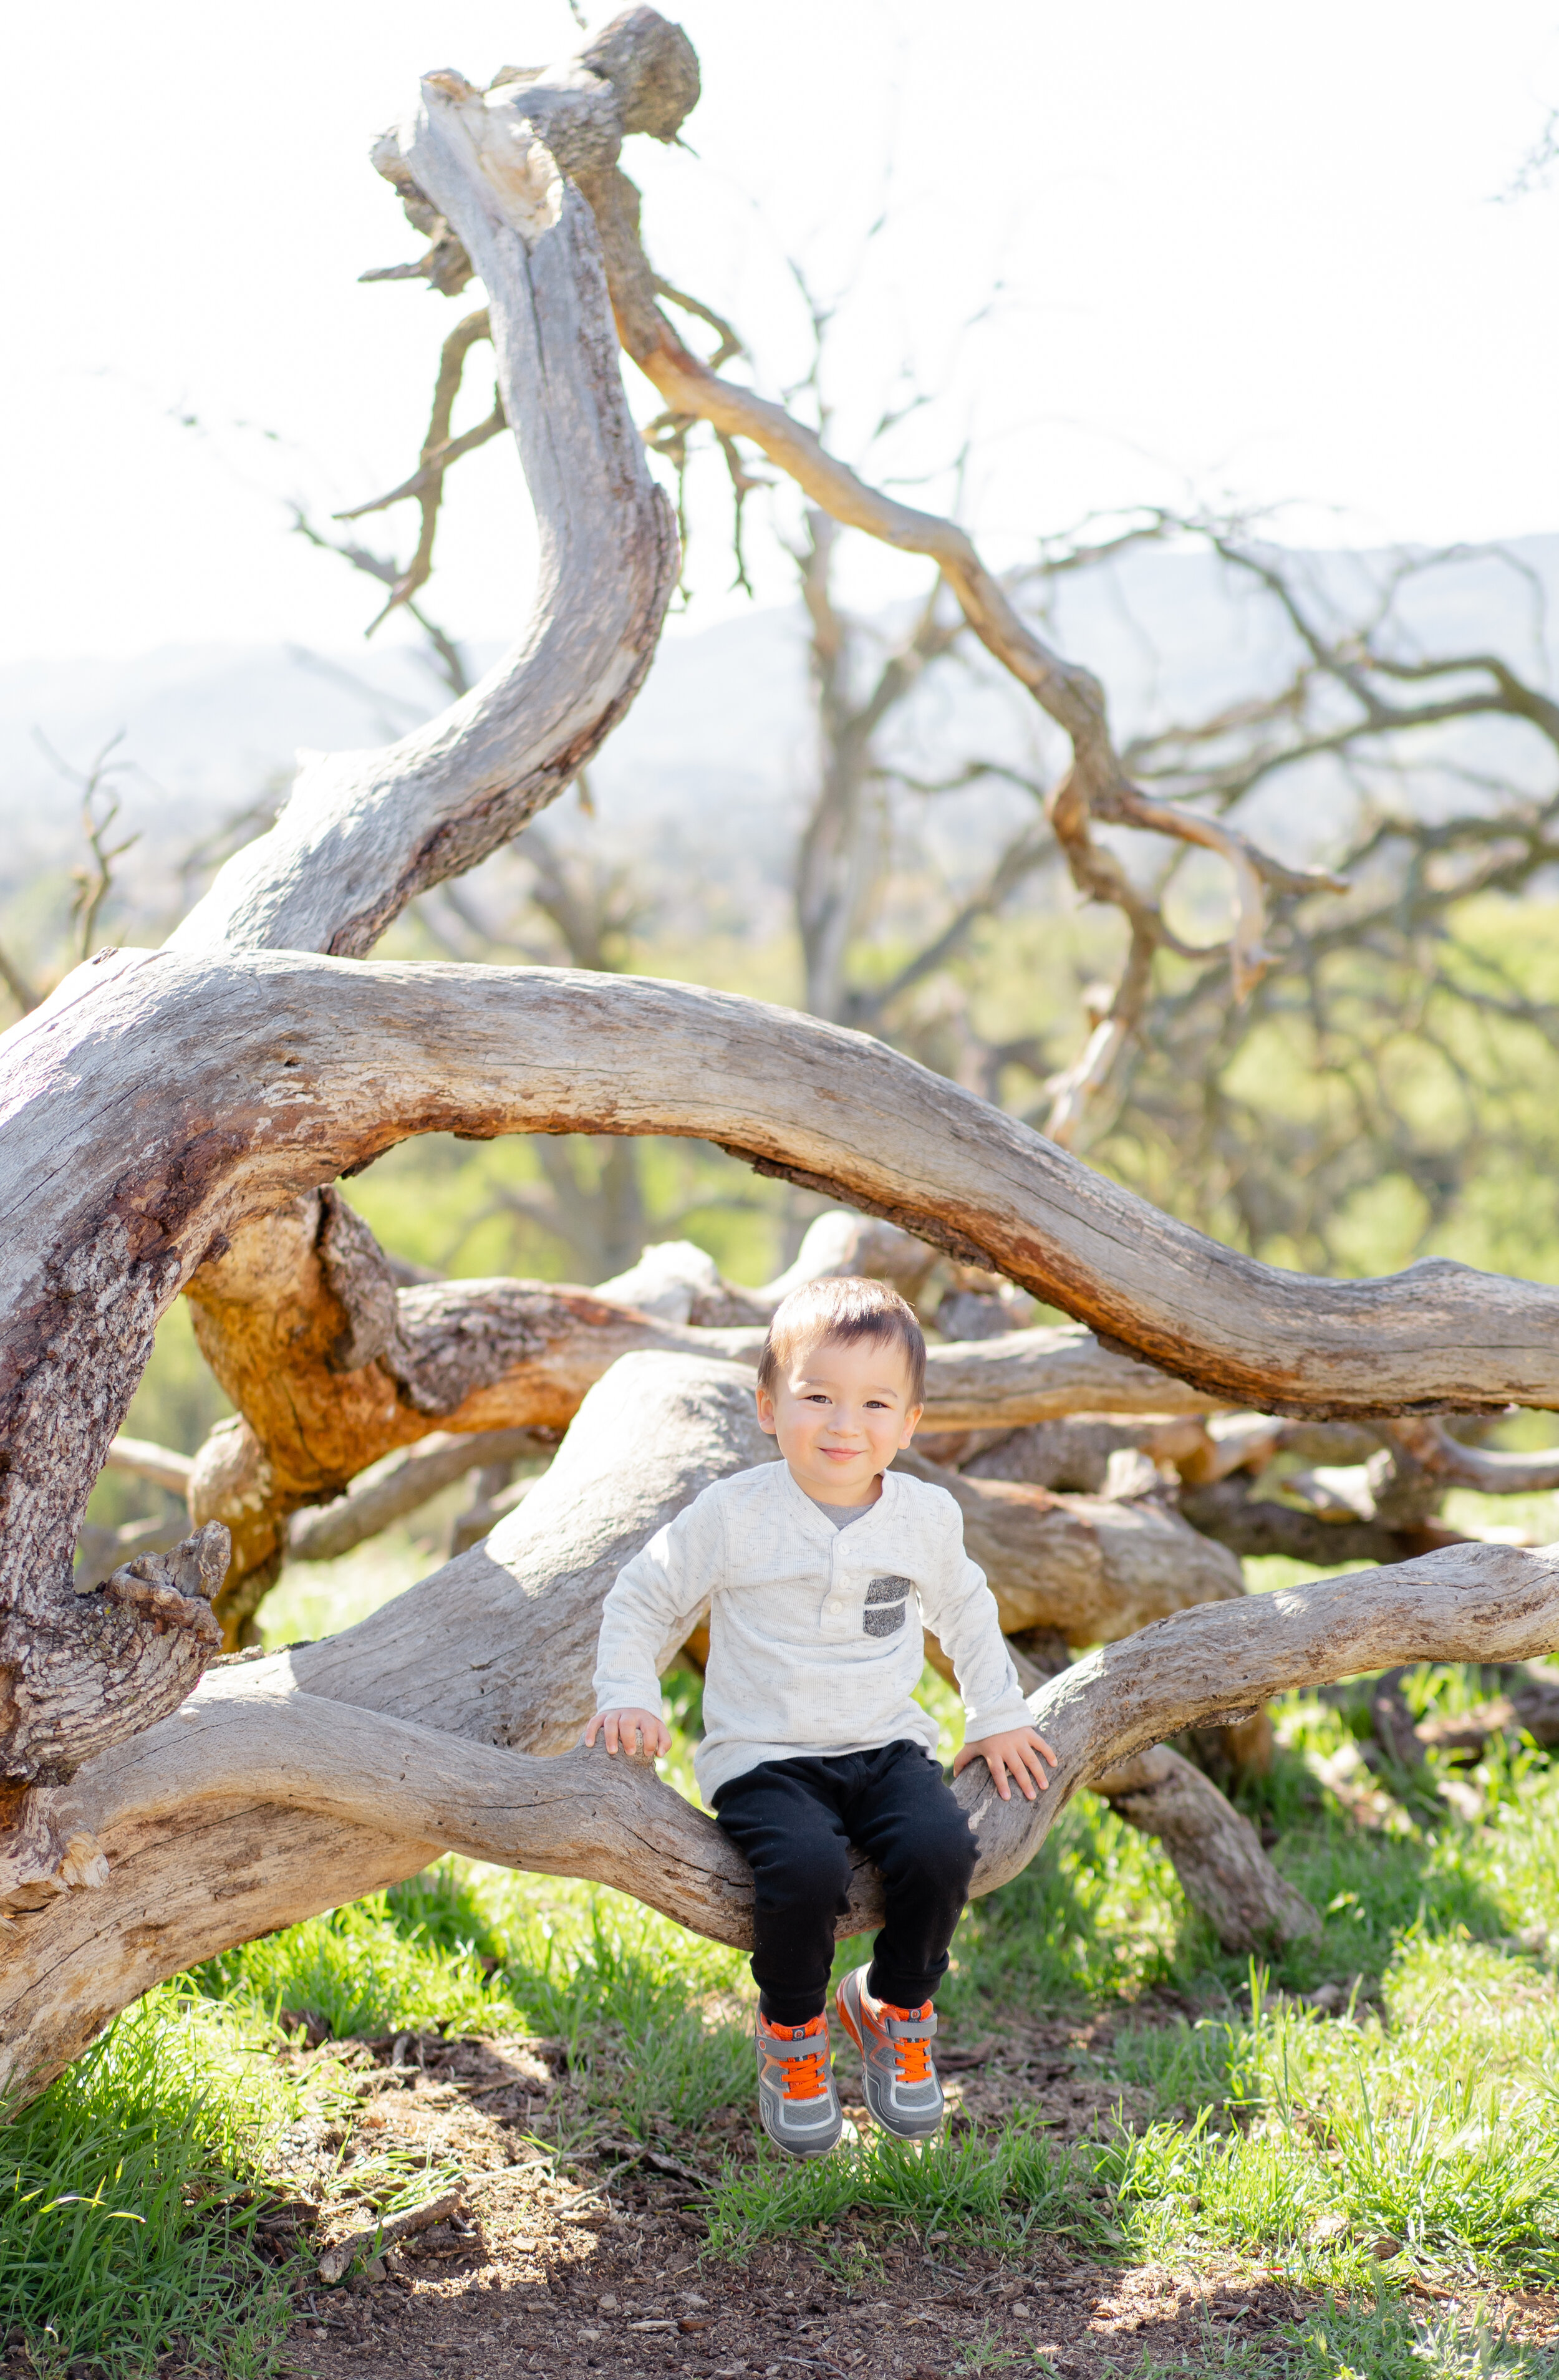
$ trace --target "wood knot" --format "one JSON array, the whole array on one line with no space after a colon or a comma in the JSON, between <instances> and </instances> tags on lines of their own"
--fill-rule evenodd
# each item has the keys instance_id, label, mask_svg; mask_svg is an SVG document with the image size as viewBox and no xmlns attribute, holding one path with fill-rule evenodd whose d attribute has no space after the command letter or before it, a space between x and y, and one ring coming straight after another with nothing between
<instances>
[{"instance_id":1,"label":"wood knot","mask_svg":"<svg viewBox=\"0 0 1559 2380\"><path fill-rule=\"evenodd\" d=\"M210 1607L225 1576L231 1551L230 1532L219 1522L210 1522L167 1553L146 1553L116 1570L100 1586L104 1598L146 1618L159 1635L171 1628L186 1632L215 1650L222 1645L222 1628Z\"/></svg>"}]
</instances>

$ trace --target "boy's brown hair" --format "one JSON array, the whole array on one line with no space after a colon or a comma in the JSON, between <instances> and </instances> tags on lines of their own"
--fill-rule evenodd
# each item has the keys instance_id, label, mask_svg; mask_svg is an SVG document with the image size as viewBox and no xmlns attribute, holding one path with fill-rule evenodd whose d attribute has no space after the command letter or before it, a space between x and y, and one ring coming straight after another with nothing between
<instances>
[{"instance_id":1,"label":"boy's brown hair","mask_svg":"<svg viewBox=\"0 0 1559 2380\"><path fill-rule=\"evenodd\" d=\"M830 1341L846 1343L871 1341L895 1345L903 1355L910 1376L910 1406L920 1406L924 1401L926 1349L922 1330L910 1305L887 1283L861 1277L824 1278L797 1288L782 1300L771 1321L758 1367L758 1386L772 1396L782 1367L787 1369L799 1349Z\"/></svg>"}]
</instances>

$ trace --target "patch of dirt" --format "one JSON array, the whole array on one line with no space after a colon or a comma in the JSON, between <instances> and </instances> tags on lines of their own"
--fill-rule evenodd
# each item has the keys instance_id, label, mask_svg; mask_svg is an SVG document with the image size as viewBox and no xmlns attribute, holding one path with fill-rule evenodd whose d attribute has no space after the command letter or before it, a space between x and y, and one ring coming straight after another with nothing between
<instances>
[{"instance_id":1,"label":"patch of dirt","mask_svg":"<svg viewBox=\"0 0 1559 2380\"><path fill-rule=\"evenodd\" d=\"M1007 2027L988 2040L967 2045L937 2045L937 2062L953 2118L983 2126L1002 2120L1020 2107L1061 2143L1109 2132L1115 2119L1131 2127L1146 2122L1151 2105L1151 2093L1088 2070L1122 2021L1117 2017L1077 2024L1038 2023ZM848 2040L835 2049L835 2064L844 2097L859 2067L857 2054ZM1137 2022L1142 2022L1142 2010L1132 2011Z\"/></svg>"},{"instance_id":2,"label":"patch of dirt","mask_svg":"<svg viewBox=\"0 0 1559 2380\"><path fill-rule=\"evenodd\" d=\"M428 2196L460 2177L458 2205L335 2289L305 2285L286 2360L297 2380L513 2379L536 2373L568 2380L685 2374L695 2380L947 2380L958 2372L1047 2367L1063 2380L1104 2380L1151 2356L1219 2362L1232 2340L1252 2341L1316 2310L1281 2280L1227 2257L1190 2274L1155 2267L1107 2270L1052 2240L1010 2259L892 2246L846 2221L822 2241L772 2243L739 2266L714 2261L706 2249L702 2182L725 2153L749 2149L751 2109L734 2107L653 2151L585 2122L560 2043L525 2037L454 2040L403 2034L384 2041L298 2046L286 2058L307 2088L307 2114L280 2145L278 2182L288 2197L264 2225L280 2260L306 2240L316 2253L371 2227L392 2187L420 2171ZM945 2049L942 2059L956 2122L990 2124L1020 2105L1037 2109L1059 2140L1080 2137L1141 2095L1106 2085L1087 2071L1114 2026L1109 2019L1081 2027L1040 2024ZM1537 2294L1482 2301L1527 2339L1559 2337L1559 2301ZM852 2106L854 2069L840 2058L842 2096Z\"/></svg>"}]
</instances>

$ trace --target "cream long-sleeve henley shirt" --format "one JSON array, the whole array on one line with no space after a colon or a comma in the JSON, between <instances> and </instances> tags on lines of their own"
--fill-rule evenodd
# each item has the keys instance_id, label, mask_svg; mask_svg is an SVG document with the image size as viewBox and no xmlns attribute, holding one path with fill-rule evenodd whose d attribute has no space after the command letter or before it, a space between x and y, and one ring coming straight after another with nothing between
<instances>
[{"instance_id":1,"label":"cream long-sleeve henley shirt","mask_svg":"<svg viewBox=\"0 0 1559 2380\"><path fill-rule=\"evenodd\" d=\"M889 1469L877 1503L839 1529L775 1460L715 1482L656 1535L619 1575L604 1604L594 1686L597 1708L661 1708L658 1670L707 1601L711 1639L703 1701L704 1740L695 1756L695 1774L706 1803L723 1784L767 1760L863 1752L900 1739L920 1742L934 1757L939 1730L912 1699L923 1665L922 1627L934 1633L954 1665L966 1707L966 1740L977 1740L1026 1723L1029 1716L982 1572L964 1552L960 1509L945 1491Z\"/></svg>"}]
</instances>

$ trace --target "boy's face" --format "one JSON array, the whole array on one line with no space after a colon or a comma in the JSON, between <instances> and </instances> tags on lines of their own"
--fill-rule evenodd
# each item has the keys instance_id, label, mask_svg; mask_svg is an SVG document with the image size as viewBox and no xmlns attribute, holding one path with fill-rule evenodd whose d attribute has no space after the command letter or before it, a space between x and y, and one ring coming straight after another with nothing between
<instances>
[{"instance_id":1,"label":"boy's face","mask_svg":"<svg viewBox=\"0 0 1559 2380\"><path fill-rule=\"evenodd\" d=\"M757 1393L760 1426L776 1439L792 1475L807 1493L841 1505L874 1500L877 1476L888 1467L895 1451L908 1445L922 1408L912 1404L908 1364L896 1342L889 1339L848 1342L824 1339L798 1351L787 1369L776 1379L773 1396L761 1388Z\"/></svg>"}]
</instances>

